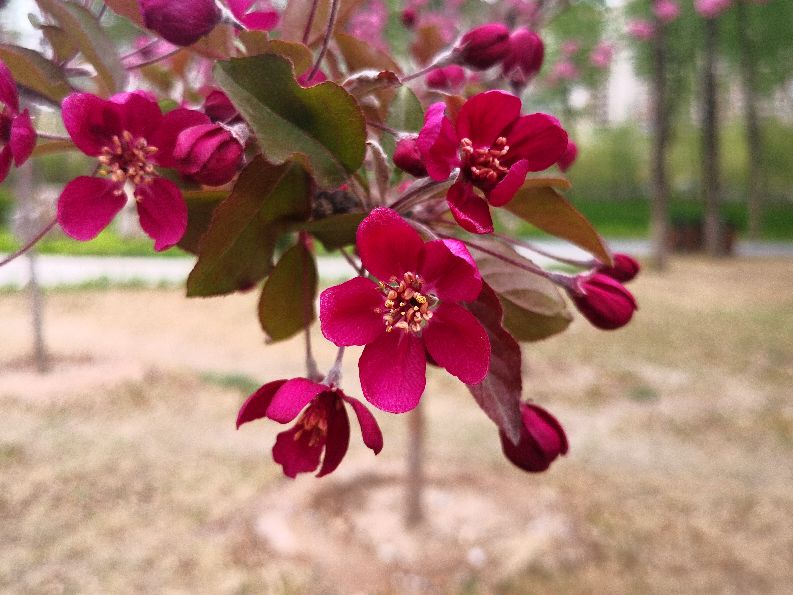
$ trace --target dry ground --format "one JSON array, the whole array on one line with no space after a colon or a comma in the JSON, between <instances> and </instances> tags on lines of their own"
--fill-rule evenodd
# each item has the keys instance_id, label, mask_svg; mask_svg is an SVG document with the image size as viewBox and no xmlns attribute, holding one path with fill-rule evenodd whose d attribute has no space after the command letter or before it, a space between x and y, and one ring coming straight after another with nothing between
<instances>
[{"instance_id":1,"label":"dry ground","mask_svg":"<svg viewBox=\"0 0 793 595\"><path fill-rule=\"evenodd\" d=\"M793 265L790 261L679 261L666 277L646 273L633 286L642 307L632 326L616 333L596 332L578 319L566 335L525 348L526 395L553 410L568 429L572 451L542 476L525 475L502 460L495 431L460 385L435 371L425 398L428 423L429 525L408 533L399 525L401 452L405 437L403 419L381 415L387 448L375 459L354 435L352 450L337 473L325 479L285 480L268 454L277 429L261 421L234 432L235 412L252 383L301 374L301 342L265 348L254 316L256 295L188 302L175 290L59 291L47 297L47 339L57 359L52 373L36 376L26 358L30 340L24 295L8 294L0 298L3 339L0 350L0 591L6 593L319 593L382 592L567 593L790 593L793 575ZM334 354L317 335L318 359L327 366ZM352 356L346 384L357 394Z\"/></svg>"}]
</instances>

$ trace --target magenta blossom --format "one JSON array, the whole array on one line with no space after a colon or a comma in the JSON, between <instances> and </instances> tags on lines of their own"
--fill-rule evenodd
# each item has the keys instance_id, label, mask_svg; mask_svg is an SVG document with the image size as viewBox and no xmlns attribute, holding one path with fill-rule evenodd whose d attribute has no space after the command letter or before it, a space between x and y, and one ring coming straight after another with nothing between
<instances>
[{"instance_id":1,"label":"magenta blossom","mask_svg":"<svg viewBox=\"0 0 793 595\"><path fill-rule=\"evenodd\" d=\"M576 143L571 140L570 139L564 152L557 163L560 169L565 172L573 165L578 155L578 149Z\"/></svg>"},{"instance_id":2,"label":"magenta blossom","mask_svg":"<svg viewBox=\"0 0 793 595\"><path fill-rule=\"evenodd\" d=\"M290 423L303 411L292 429L279 433L272 451L275 462L282 465L284 473L291 478L302 472L312 472L318 468L322 457L322 465L317 476L321 477L330 473L336 469L345 455L349 445L350 427L348 415L345 405L351 406L357 417L365 445L378 454L383 446L383 438L378 423L369 410L358 400L348 396L335 386L317 383L303 378L295 378L290 380L279 380L268 383L261 387L244 402L239 412L236 424L238 429L244 423L265 417L282 424Z\"/></svg>"},{"instance_id":3,"label":"magenta blossom","mask_svg":"<svg viewBox=\"0 0 793 595\"><path fill-rule=\"evenodd\" d=\"M325 290L320 297L320 319L323 335L338 346L366 345L358 365L364 397L379 409L395 413L406 412L416 407L425 388L427 355L436 363L467 384L479 383L486 375L490 359L490 342L482 325L471 313L455 302L475 300L481 290L482 280L474 261L462 243L455 240L436 240L425 243L416 231L392 209L377 208L360 224L357 234L357 246L363 266L381 282L359 277Z\"/></svg>"},{"instance_id":4,"label":"magenta blossom","mask_svg":"<svg viewBox=\"0 0 793 595\"><path fill-rule=\"evenodd\" d=\"M402 170L416 177L427 177L427 171L421 158L421 155L417 143L417 135L412 134L403 136L397 141L393 155L393 161L396 166Z\"/></svg>"},{"instance_id":5,"label":"magenta blossom","mask_svg":"<svg viewBox=\"0 0 793 595\"><path fill-rule=\"evenodd\" d=\"M10 169L12 162L18 167L24 163L31 155L36 143L36 134L28 110L19 111L19 100L17 87L10 71L4 63L0 60L0 182L4 181Z\"/></svg>"},{"instance_id":6,"label":"magenta blossom","mask_svg":"<svg viewBox=\"0 0 793 595\"><path fill-rule=\"evenodd\" d=\"M128 192L134 197L142 228L155 242L155 250L161 251L177 243L184 233L187 223L187 209L180 190L175 184L157 175L154 165L173 166L173 149L178 133L188 125L195 122L194 117L207 118L203 114L184 109L175 110L164 117L156 101L143 91L117 94L108 100L86 93L73 93L63 100L62 111L64 124L75 145L87 155L98 158L98 172L102 177L81 176L68 183L58 199L58 221L66 234L77 240L86 241L94 238L105 228L126 203Z\"/></svg>"},{"instance_id":7,"label":"magenta blossom","mask_svg":"<svg viewBox=\"0 0 793 595\"><path fill-rule=\"evenodd\" d=\"M544 43L538 34L526 28L516 29L510 36L509 43L509 50L502 63L502 73L509 81L513 88L518 89L525 87L528 82L538 74L544 61Z\"/></svg>"},{"instance_id":8,"label":"magenta blossom","mask_svg":"<svg viewBox=\"0 0 793 595\"><path fill-rule=\"evenodd\" d=\"M266 31L274 29L278 25L279 19L279 13L273 9L269 2L258 2L258 0L228 0L227 3L234 17L244 25L247 29L254 30L262 30ZM260 7L262 10L255 10Z\"/></svg>"},{"instance_id":9,"label":"magenta blossom","mask_svg":"<svg viewBox=\"0 0 793 595\"><path fill-rule=\"evenodd\" d=\"M489 233L493 231L493 224L488 205L502 206L509 202L522 185L529 171L542 171L557 162L567 146L567 134L556 118L542 113L520 116L521 102L518 97L502 91L489 91L472 97L463 105L454 121L445 116L445 103L436 103L428 108L418 142L429 175L436 180L446 180L456 167L460 170L457 180L447 193L447 200L454 218L465 229L474 233Z\"/></svg>"},{"instance_id":10,"label":"magenta blossom","mask_svg":"<svg viewBox=\"0 0 793 595\"><path fill-rule=\"evenodd\" d=\"M502 449L506 457L515 465L528 472L541 472L547 470L551 463L560 455L565 455L568 451L568 442L564 430L556 418L543 408L533 404L521 403L520 407L523 424L519 444L513 444L502 431L500 434Z\"/></svg>"},{"instance_id":11,"label":"magenta blossom","mask_svg":"<svg viewBox=\"0 0 793 595\"><path fill-rule=\"evenodd\" d=\"M153 30L166 40L176 45L183 46L191 45L212 31L217 24L221 21L222 13L215 0L138 0L144 24L148 28Z\"/></svg>"},{"instance_id":12,"label":"magenta blossom","mask_svg":"<svg viewBox=\"0 0 793 595\"><path fill-rule=\"evenodd\" d=\"M508 52L510 47L509 38L509 30L503 23L488 23L474 28L464 33L456 44L452 51L453 58L455 63L477 70L484 70L502 61Z\"/></svg>"}]
</instances>

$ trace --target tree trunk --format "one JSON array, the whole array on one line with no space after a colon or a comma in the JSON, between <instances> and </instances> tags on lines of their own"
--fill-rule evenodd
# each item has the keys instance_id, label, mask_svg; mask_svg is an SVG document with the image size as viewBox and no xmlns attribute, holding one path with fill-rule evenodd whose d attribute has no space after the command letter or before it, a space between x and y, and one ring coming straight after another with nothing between
<instances>
[{"instance_id":1,"label":"tree trunk","mask_svg":"<svg viewBox=\"0 0 793 595\"><path fill-rule=\"evenodd\" d=\"M667 101L667 54L665 28L660 19L656 19L656 33L653 40L652 118L653 126L653 141L651 170L652 184L651 224L652 266L658 271L666 269L668 257L669 204L666 159L668 140L669 115Z\"/></svg>"},{"instance_id":2,"label":"tree trunk","mask_svg":"<svg viewBox=\"0 0 793 595\"><path fill-rule=\"evenodd\" d=\"M751 24L744 0L739 0L736 4L736 14L738 22L738 43L740 55L739 59L748 155L747 192L748 231L750 239L759 239L761 232L763 209L763 182L762 169L763 149L762 136L757 111L757 97L755 76L754 43L751 32Z\"/></svg>"},{"instance_id":3,"label":"tree trunk","mask_svg":"<svg viewBox=\"0 0 793 595\"><path fill-rule=\"evenodd\" d=\"M408 422L408 433L406 449L407 457L406 461L405 508L404 522L407 527L413 527L421 523L424 519L423 500L423 494L425 482L423 472L424 428L423 407L420 403L415 409L407 414Z\"/></svg>"},{"instance_id":4,"label":"tree trunk","mask_svg":"<svg viewBox=\"0 0 793 595\"><path fill-rule=\"evenodd\" d=\"M722 254L720 238L721 234L720 199L719 142L717 88L716 90L718 39L718 26L717 19L704 19L705 31L705 48L703 82L703 106L702 147L703 168L702 177L704 200L704 241L706 253L711 256L718 256Z\"/></svg>"}]
</instances>

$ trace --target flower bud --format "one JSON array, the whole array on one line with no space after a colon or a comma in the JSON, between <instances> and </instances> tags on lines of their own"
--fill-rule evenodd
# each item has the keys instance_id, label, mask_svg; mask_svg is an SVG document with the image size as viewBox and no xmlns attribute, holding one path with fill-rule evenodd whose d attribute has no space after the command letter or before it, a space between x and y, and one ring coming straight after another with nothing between
<instances>
[{"instance_id":1,"label":"flower bud","mask_svg":"<svg viewBox=\"0 0 793 595\"><path fill-rule=\"evenodd\" d=\"M565 455L568 451L568 443L564 430L556 418L547 411L536 405L522 402L520 406L523 426L518 444L513 444L502 431L500 435L503 453L514 464L527 472L541 472L547 470L551 463L560 455Z\"/></svg>"},{"instance_id":2,"label":"flower bud","mask_svg":"<svg viewBox=\"0 0 793 595\"><path fill-rule=\"evenodd\" d=\"M221 10L214 0L138 0L145 26L156 32L166 40L176 45L183 46L191 45L213 30L220 21L222 16Z\"/></svg>"},{"instance_id":3,"label":"flower bud","mask_svg":"<svg viewBox=\"0 0 793 595\"><path fill-rule=\"evenodd\" d=\"M627 324L631 319L634 312L638 307L635 298L624 286L609 276L601 273L596 273L590 276L580 279L576 289L568 289L568 293L579 311L596 327L606 330L611 330L619 328Z\"/></svg>"},{"instance_id":4,"label":"flower bud","mask_svg":"<svg viewBox=\"0 0 793 595\"><path fill-rule=\"evenodd\" d=\"M577 146L572 140L568 140L567 147L557 163L560 169L565 173L570 168L577 158L578 151Z\"/></svg>"},{"instance_id":5,"label":"flower bud","mask_svg":"<svg viewBox=\"0 0 793 595\"><path fill-rule=\"evenodd\" d=\"M242 161L244 149L243 144L229 129L218 124L203 124L187 128L179 134L172 154L176 162L176 168L184 175L188 176L202 184L210 186L220 186L231 181L239 169Z\"/></svg>"},{"instance_id":6,"label":"flower bud","mask_svg":"<svg viewBox=\"0 0 793 595\"><path fill-rule=\"evenodd\" d=\"M512 33L509 39L509 48L503 61L502 71L504 75L514 87L519 89L525 86L532 78L538 74L542 66L544 58L544 45L540 36L528 29L518 29Z\"/></svg>"},{"instance_id":7,"label":"flower bud","mask_svg":"<svg viewBox=\"0 0 793 595\"><path fill-rule=\"evenodd\" d=\"M500 62L505 56L509 49L509 30L502 23L489 23L472 29L465 33L456 44L452 51L454 62L473 69L484 70Z\"/></svg>"},{"instance_id":8,"label":"flower bud","mask_svg":"<svg viewBox=\"0 0 793 595\"><path fill-rule=\"evenodd\" d=\"M601 266L598 270L598 272L608 276L622 283L628 282L636 277L640 270L640 265L634 258L626 254L618 253L613 255L613 266Z\"/></svg>"},{"instance_id":9,"label":"flower bud","mask_svg":"<svg viewBox=\"0 0 793 595\"><path fill-rule=\"evenodd\" d=\"M226 94L220 90L216 89L211 91L204 101L203 110L206 115L214 122L220 122L226 124L241 118L239 113Z\"/></svg>"},{"instance_id":10,"label":"flower bud","mask_svg":"<svg viewBox=\"0 0 793 595\"><path fill-rule=\"evenodd\" d=\"M421 157L420 151L417 142L417 135L403 136L397 143L393 156L393 161L396 166L402 170L416 177L426 177L428 173Z\"/></svg>"},{"instance_id":11,"label":"flower bud","mask_svg":"<svg viewBox=\"0 0 793 595\"><path fill-rule=\"evenodd\" d=\"M429 88L447 91L453 91L459 89L465 81L466 75L464 69L458 65L451 65L446 67L434 69L428 73L425 80Z\"/></svg>"}]
</instances>

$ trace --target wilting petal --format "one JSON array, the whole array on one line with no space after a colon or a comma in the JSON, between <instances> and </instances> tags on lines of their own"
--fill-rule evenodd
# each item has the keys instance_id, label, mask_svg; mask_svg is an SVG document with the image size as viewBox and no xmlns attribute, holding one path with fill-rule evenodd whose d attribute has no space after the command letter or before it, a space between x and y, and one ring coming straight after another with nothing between
<instances>
[{"instance_id":1,"label":"wilting petal","mask_svg":"<svg viewBox=\"0 0 793 595\"><path fill-rule=\"evenodd\" d=\"M13 119L9 143L10 148L14 158L14 162L17 167L26 161L32 153L35 147L37 138L27 108L23 112Z\"/></svg>"},{"instance_id":2,"label":"wilting petal","mask_svg":"<svg viewBox=\"0 0 793 595\"><path fill-rule=\"evenodd\" d=\"M299 472L312 472L318 467L322 451L324 447L324 441L319 441L312 446L310 442L312 433L303 431L298 437L297 433L302 430L302 425L278 434L275 444L272 449L273 459L283 467L284 474L294 479Z\"/></svg>"},{"instance_id":3,"label":"wilting petal","mask_svg":"<svg viewBox=\"0 0 793 595\"><path fill-rule=\"evenodd\" d=\"M436 363L468 385L480 382L486 375L489 367L491 346L486 332L476 317L464 308L456 304L443 303L433 312L433 316L423 331L423 339L427 350Z\"/></svg>"},{"instance_id":4,"label":"wilting petal","mask_svg":"<svg viewBox=\"0 0 793 595\"><path fill-rule=\"evenodd\" d=\"M491 191L487 193L487 199L490 204L497 207L507 204L513 197L523 184L529 169L527 160L520 160L511 166L507 174Z\"/></svg>"},{"instance_id":5,"label":"wilting petal","mask_svg":"<svg viewBox=\"0 0 793 595\"><path fill-rule=\"evenodd\" d=\"M375 454L379 454L383 446L383 436L380 428L375 418L365 405L357 399L344 395L343 398L353 409L357 417L361 430L363 440L365 445L372 450Z\"/></svg>"},{"instance_id":6,"label":"wilting petal","mask_svg":"<svg viewBox=\"0 0 793 595\"><path fill-rule=\"evenodd\" d=\"M492 218L490 214L488 203L474 192L473 188L469 183L459 180L447 191L447 201L452 214L459 225L464 229L473 233L481 234L492 233L494 229Z\"/></svg>"},{"instance_id":7,"label":"wilting petal","mask_svg":"<svg viewBox=\"0 0 793 595\"><path fill-rule=\"evenodd\" d=\"M120 110L118 105L88 93L72 93L62 101L62 117L66 130L75 144L81 151L90 156L97 156L102 152L102 148L112 145L112 136L120 136L122 132Z\"/></svg>"},{"instance_id":8,"label":"wilting petal","mask_svg":"<svg viewBox=\"0 0 793 595\"><path fill-rule=\"evenodd\" d=\"M428 174L435 180L444 180L448 178L452 170L461 164L458 156L459 140L451 122L445 115L446 106L442 101L430 106L425 115L425 122L418 136L416 142Z\"/></svg>"},{"instance_id":9,"label":"wilting petal","mask_svg":"<svg viewBox=\"0 0 793 595\"><path fill-rule=\"evenodd\" d=\"M336 469L342 460L346 453L348 448L350 435L350 427L348 415L346 409L340 399L336 398L333 399L334 403L331 407L328 419L328 427L323 462L317 477L321 477L330 473Z\"/></svg>"},{"instance_id":10,"label":"wilting petal","mask_svg":"<svg viewBox=\"0 0 793 595\"><path fill-rule=\"evenodd\" d=\"M18 113L19 109L18 92L17 87L12 74L6 65L0 59L0 103L6 104L13 114Z\"/></svg>"},{"instance_id":11,"label":"wilting petal","mask_svg":"<svg viewBox=\"0 0 793 595\"><path fill-rule=\"evenodd\" d=\"M456 119L456 130L459 138L470 138L475 148L490 147L520 115L521 103L520 98L505 92L496 90L478 94L467 101L461 108Z\"/></svg>"},{"instance_id":12,"label":"wilting petal","mask_svg":"<svg viewBox=\"0 0 793 595\"><path fill-rule=\"evenodd\" d=\"M307 405L319 394L330 389L327 385L321 384L302 378L295 378L288 381L278 389L267 410L267 417L280 423L287 423L295 419L300 412Z\"/></svg>"},{"instance_id":13,"label":"wilting petal","mask_svg":"<svg viewBox=\"0 0 793 595\"><path fill-rule=\"evenodd\" d=\"M135 194L141 227L155 242L154 247L156 251L162 251L176 244L183 236L187 226L187 208L179 188L171 182L162 178L155 178L149 183L136 186Z\"/></svg>"},{"instance_id":14,"label":"wilting petal","mask_svg":"<svg viewBox=\"0 0 793 595\"><path fill-rule=\"evenodd\" d=\"M80 176L69 182L60 195L57 205L57 219L64 232L72 238L82 241L90 240L97 236L110 222L113 218L124 206L126 202L126 196L118 191L122 189L115 183L107 179L84 176Z\"/></svg>"},{"instance_id":15,"label":"wilting petal","mask_svg":"<svg viewBox=\"0 0 793 595\"><path fill-rule=\"evenodd\" d=\"M277 391L288 381L285 380L276 380L268 383L264 385L246 399L239 411L236 423L237 430L243 424L266 416L269 405Z\"/></svg>"},{"instance_id":16,"label":"wilting petal","mask_svg":"<svg viewBox=\"0 0 793 595\"><path fill-rule=\"evenodd\" d=\"M507 143L510 148L507 157L504 161L507 166L522 159L527 159L529 171L541 171L556 163L560 158L566 149L568 141L567 133L561 126L558 120L552 116L540 113L537 113L521 117L515 122L506 135Z\"/></svg>"},{"instance_id":17,"label":"wilting petal","mask_svg":"<svg viewBox=\"0 0 793 595\"><path fill-rule=\"evenodd\" d=\"M425 244L424 260L420 268L421 277L425 280L430 293L434 294L442 300L461 301L472 301L478 296L481 290L482 282L478 269L464 245L456 240L435 240ZM451 246L462 254L463 250L467 257L459 256L452 251Z\"/></svg>"},{"instance_id":18,"label":"wilting petal","mask_svg":"<svg viewBox=\"0 0 793 595\"><path fill-rule=\"evenodd\" d=\"M110 98L111 102L119 106L120 112L122 129L129 132L136 138L143 138L148 139L161 125L163 117L161 110L155 99L142 91L135 91L116 94Z\"/></svg>"},{"instance_id":19,"label":"wilting petal","mask_svg":"<svg viewBox=\"0 0 793 595\"><path fill-rule=\"evenodd\" d=\"M152 133L149 139L149 145L157 148L157 152L153 156L153 160L163 167L174 168L177 162L173 156L175 146L180 133L188 128L210 123L209 117L199 111L183 108L177 108L164 116L158 129Z\"/></svg>"},{"instance_id":20,"label":"wilting petal","mask_svg":"<svg viewBox=\"0 0 793 595\"><path fill-rule=\"evenodd\" d=\"M0 149L0 184L4 181L8 174L13 159L10 147L7 146Z\"/></svg>"},{"instance_id":21,"label":"wilting petal","mask_svg":"<svg viewBox=\"0 0 793 595\"><path fill-rule=\"evenodd\" d=\"M426 381L426 359L422 341L411 334L396 330L390 333L384 333L373 342L366 346L359 361L359 376L364 397L375 406L382 410L393 413L403 413L416 407L424 390Z\"/></svg>"},{"instance_id":22,"label":"wilting petal","mask_svg":"<svg viewBox=\"0 0 793 595\"><path fill-rule=\"evenodd\" d=\"M357 277L342 284L328 288L320 296L320 320L322 333L327 339L338 346L367 345L386 329L381 315L374 311L383 305L384 297L372 281L362 277Z\"/></svg>"},{"instance_id":23,"label":"wilting petal","mask_svg":"<svg viewBox=\"0 0 793 595\"><path fill-rule=\"evenodd\" d=\"M417 270L424 243L419 235L396 211L386 208L375 208L360 224L357 231L356 242L363 266L378 279L387 282L392 276L401 277L403 273Z\"/></svg>"}]
</instances>

